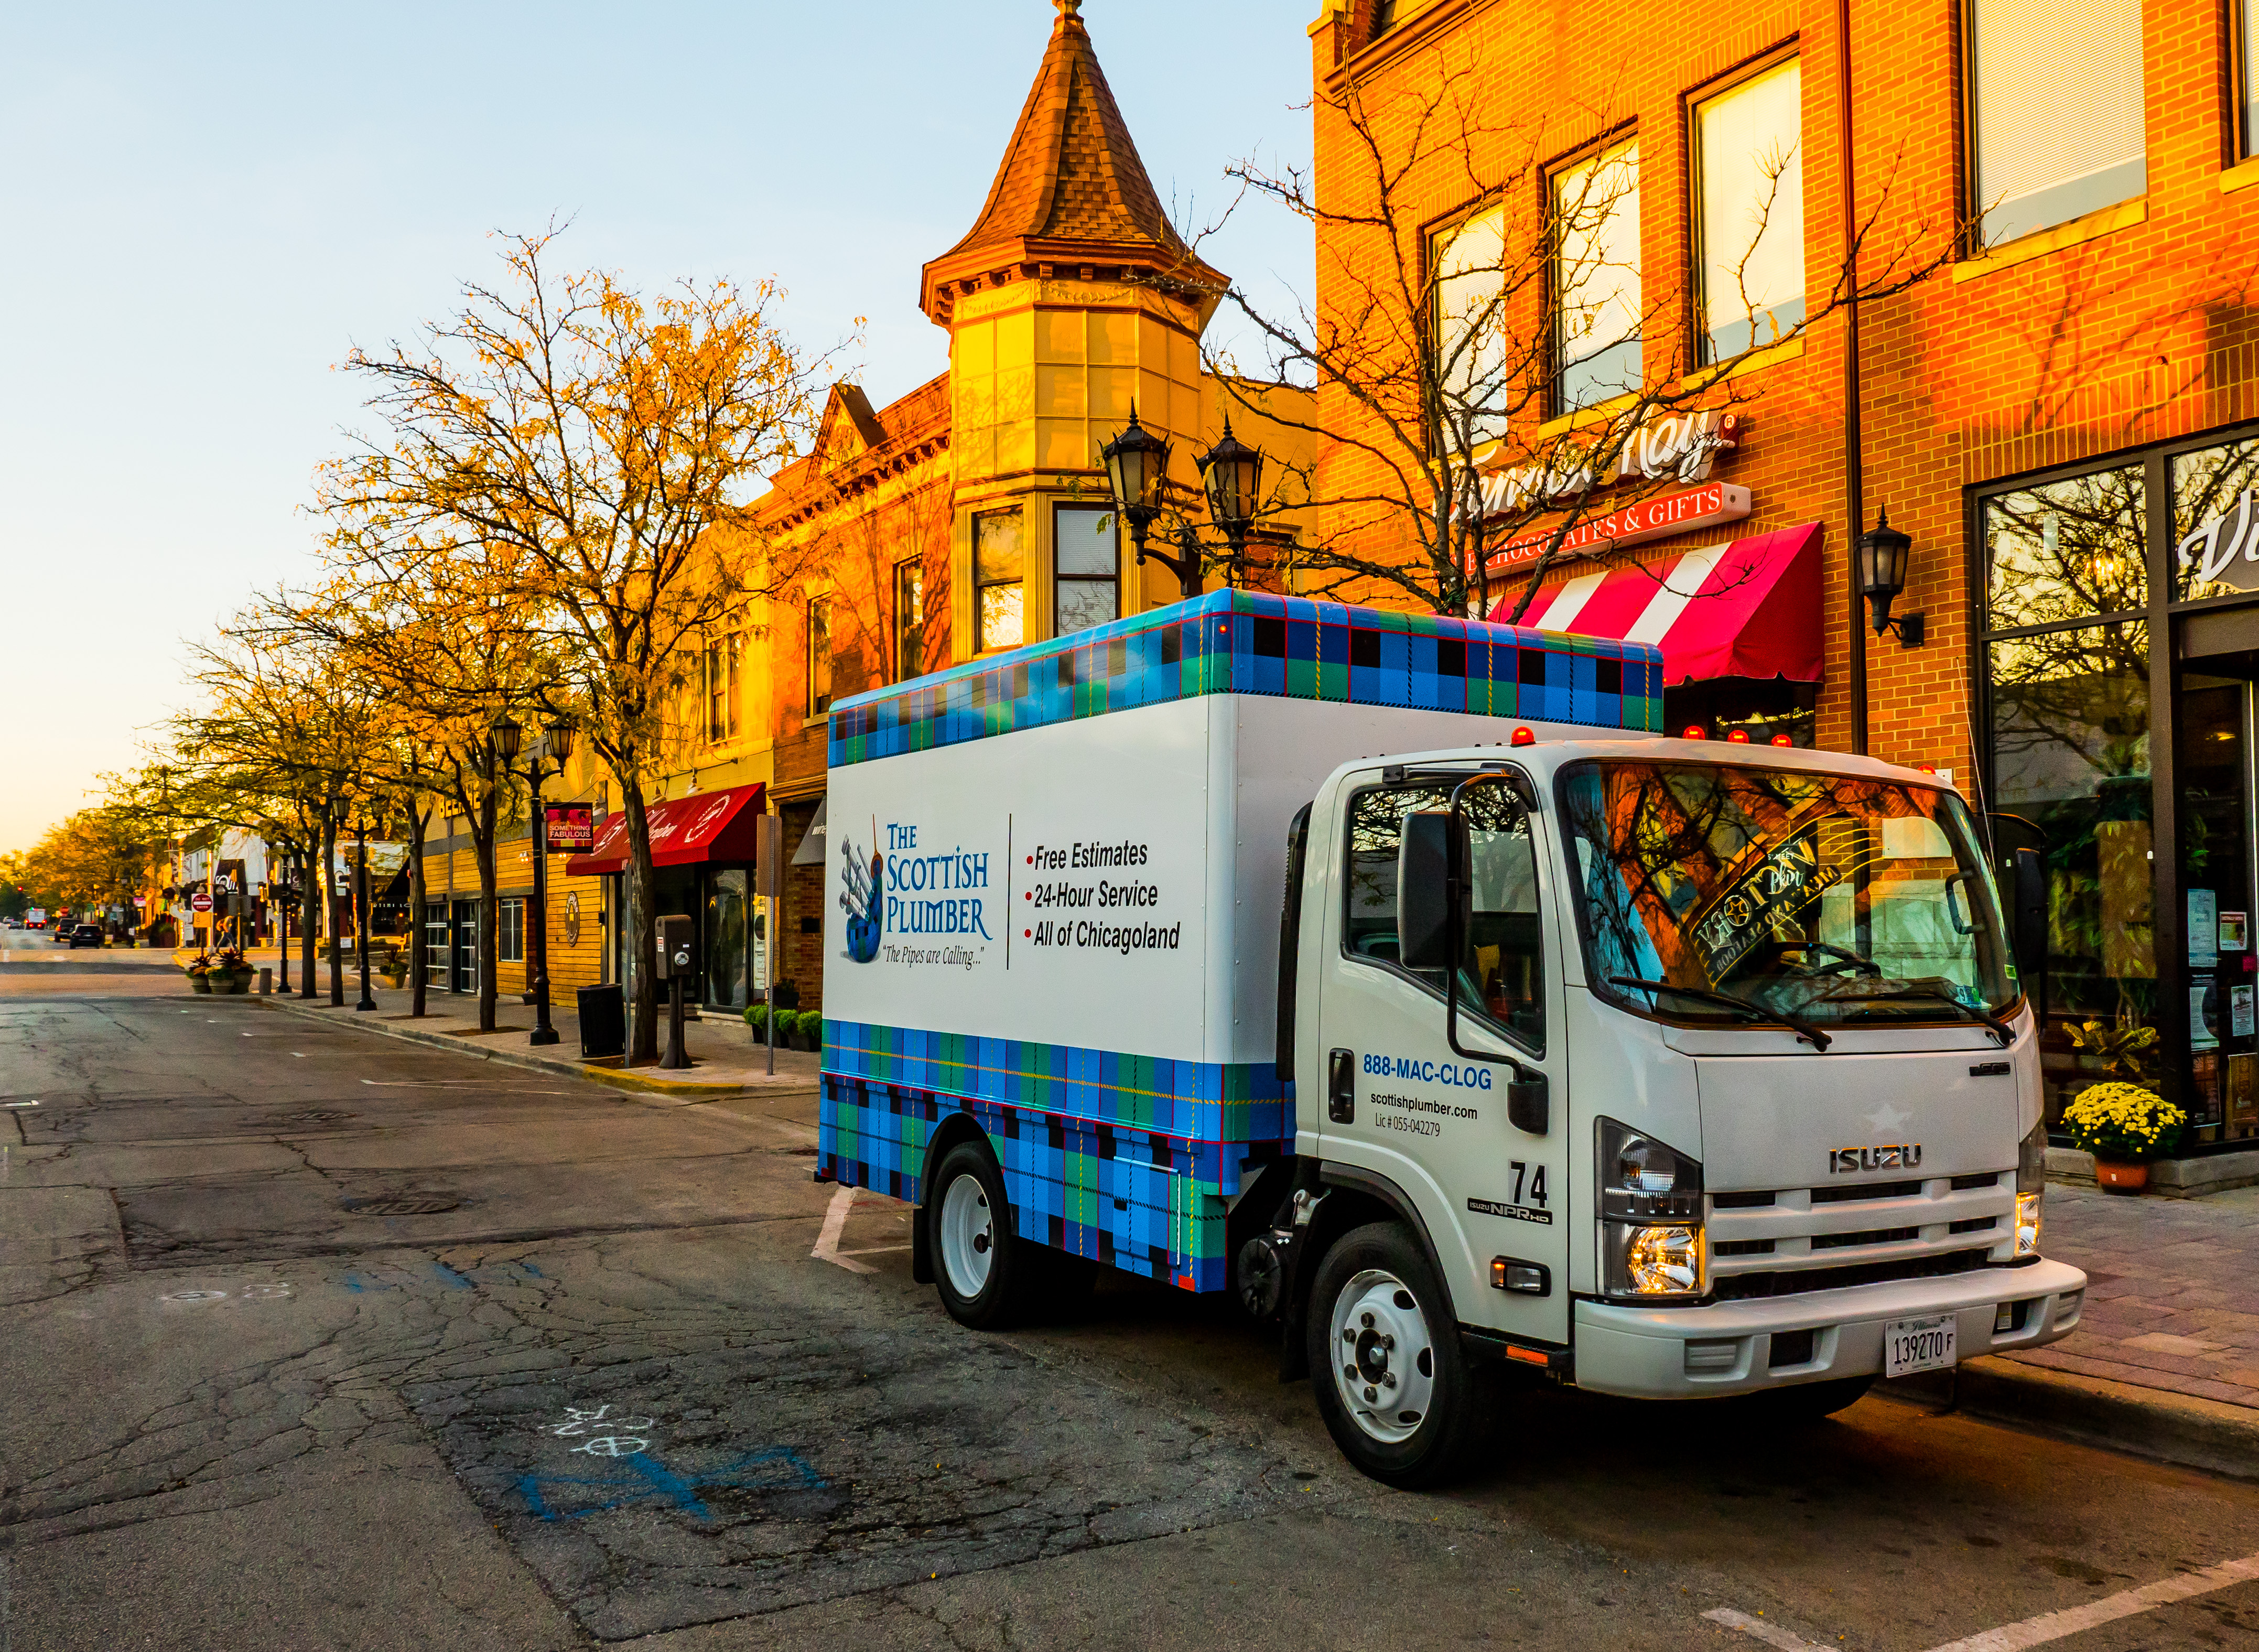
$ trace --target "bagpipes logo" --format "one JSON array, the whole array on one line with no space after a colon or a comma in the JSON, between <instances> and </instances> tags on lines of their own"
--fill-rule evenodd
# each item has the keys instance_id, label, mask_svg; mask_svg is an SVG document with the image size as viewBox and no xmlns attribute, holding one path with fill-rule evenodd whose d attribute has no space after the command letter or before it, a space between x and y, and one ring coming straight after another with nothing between
<instances>
[{"instance_id":1,"label":"bagpipes logo","mask_svg":"<svg viewBox=\"0 0 2259 1652\"><path fill-rule=\"evenodd\" d=\"M882 933L885 898L885 857L876 850L876 830L874 825L873 851L867 857L843 835L841 842L841 889L838 901L847 915L845 943L849 958L859 963L868 963L877 956Z\"/></svg>"}]
</instances>

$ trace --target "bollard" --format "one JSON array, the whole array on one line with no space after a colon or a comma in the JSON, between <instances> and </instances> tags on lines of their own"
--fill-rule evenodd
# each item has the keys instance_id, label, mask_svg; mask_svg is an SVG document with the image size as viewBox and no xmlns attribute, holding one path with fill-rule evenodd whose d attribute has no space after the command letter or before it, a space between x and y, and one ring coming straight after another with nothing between
<instances>
[{"instance_id":1,"label":"bollard","mask_svg":"<svg viewBox=\"0 0 2259 1652\"><path fill-rule=\"evenodd\" d=\"M259 993L263 996L271 995L273 989L273 972L271 967L261 966L259 970Z\"/></svg>"}]
</instances>

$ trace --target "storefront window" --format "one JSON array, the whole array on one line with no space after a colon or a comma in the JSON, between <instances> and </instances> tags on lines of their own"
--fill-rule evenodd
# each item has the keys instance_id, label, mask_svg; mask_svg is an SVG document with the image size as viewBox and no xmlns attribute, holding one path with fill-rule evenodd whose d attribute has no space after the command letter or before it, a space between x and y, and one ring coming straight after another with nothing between
<instances>
[{"instance_id":1,"label":"storefront window","mask_svg":"<svg viewBox=\"0 0 2259 1652\"><path fill-rule=\"evenodd\" d=\"M2148 625L2134 620L1993 639L1989 644L1993 762L1992 808L2034 828L2049 875L2049 1017L2042 1038L2042 1063L2050 1122L2078 1090L2107 1077L2155 1086L2160 1068L2153 907Z\"/></svg>"},{"instance_id":2,"label":"storefront window","mask_svg":"<svg viewBox=\"0 0 2259 1652\"><path fill-rule=\"evenodd\" d=\"M1118 566L1119 556L1115 514L1111 509L1061 508L1055 514L1055 635L1064 636L1114 620L1119 616Z\"/></svg>"},{"instance_id":3,"label":"storefront window","mask_svg":"<svg viewBox=\"0 0 2259 1652\"><path fill-rule=\"evenodd\" d=\"M2147 601L2143 471L2133 466L2105 471L2001 495L1985 502L1983 530L1990 629L2001 631L2142 609Z\"/></svg>"},{"instance_id":4,"label":"storefront window","mask_svg":"<svg viewBox=\"0 0 2259 1652\"><path fill-rule=\"evenodd\" d=\"M2259 439L2250 439L2178 456L2171 461L2174 513L2174 586L2176 599L2185 601L2259 592Z\"/></svg>"},{"instance_id":5,"label":"storefront window","mask_svg":"<svg viewBox=\"0 0 2259 1652\"><path fill-rule=\"evenodd\" d=\"M1023 559L1021 513L1015 510L980 515L973 521L975 652L985 652L1020 646L1023 639Z\"/></svg>"},{"instance_id":6,"label":"storefront window","mask_svg":"<svg viewBox=\"0 0 2259 1652\"><path fill-rule=\"evenodd\" d=\"M1565 169L1551 179L1552 232L1557 246L1553 277L1557 413L1569 412L1638 388L1642 382L1642 305L1638 146L1633 140Z\"/></svg>"}]
</instances>

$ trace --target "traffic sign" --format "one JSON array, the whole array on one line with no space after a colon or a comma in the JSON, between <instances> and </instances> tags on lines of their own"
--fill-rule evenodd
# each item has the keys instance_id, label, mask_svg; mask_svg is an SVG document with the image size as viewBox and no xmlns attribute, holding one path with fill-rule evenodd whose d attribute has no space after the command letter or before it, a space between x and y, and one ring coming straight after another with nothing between
<instances>
[{"instance_id":1,"label":"traffic sign","mask_svg":"<svg viewBox=\"0 0 2259 1652\"><path fill-rule=\"evenodd\" d=\"M207 913L211 910L212 903L211 896L206 892L197 892L193 896L191 901L192 909L198 913Z\"/></svg>"}]
</instances>

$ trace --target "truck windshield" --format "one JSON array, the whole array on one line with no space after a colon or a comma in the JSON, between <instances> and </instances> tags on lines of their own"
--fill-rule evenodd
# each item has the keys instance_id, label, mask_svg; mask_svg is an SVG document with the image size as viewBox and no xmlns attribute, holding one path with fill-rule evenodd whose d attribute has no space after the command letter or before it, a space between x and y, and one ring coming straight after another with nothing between
<instances>
[{"instance_id":1,"label":"truck windshield","mask_svg":"<svg viewBox=\"0 0 2259 1652\"><path fill-rule=\"evenodd\" d=\"M1994 1018L2017 993L1994 889L1961 799L1949 790L1886 780L1750 766L1607 760L1573 765L1560 782L1592 987L1605 998L1681 1021L1755 1022L1760 1015L1809 1024L1866 1025Z\"/></svg>"}]
</instances>

